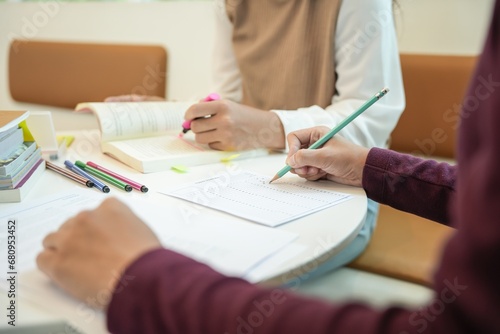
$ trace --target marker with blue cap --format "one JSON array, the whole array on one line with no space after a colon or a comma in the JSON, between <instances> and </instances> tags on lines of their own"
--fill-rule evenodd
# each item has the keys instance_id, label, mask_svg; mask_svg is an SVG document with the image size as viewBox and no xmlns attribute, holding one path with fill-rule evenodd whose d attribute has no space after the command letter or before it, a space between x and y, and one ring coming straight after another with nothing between
<instances>
[{"instance_id":1,"label":"marker with blue cap","mask_svg":"<svg viewBox=\"0 0 500 334\"><path fill-rule=\"evenodd\" d=\"M94 187L98 188L100 190L105 193L109 193L110 192L110 188L106 185L96 178L90 175L80 168L68 160L67 159L64 163L66 167L75 173L80 175L90 180L94 183Z\"/></svg>"}]
</instances>

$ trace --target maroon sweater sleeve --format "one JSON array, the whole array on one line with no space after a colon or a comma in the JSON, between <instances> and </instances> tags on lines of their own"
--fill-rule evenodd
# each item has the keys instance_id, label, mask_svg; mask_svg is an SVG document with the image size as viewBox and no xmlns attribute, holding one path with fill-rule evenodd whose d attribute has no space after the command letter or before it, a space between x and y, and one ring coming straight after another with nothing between
<instances>
[{"instance_id":1,"label":"maroon sweater sleeve","mask_svg":"<svg viewBox=\"0 0 500 334\"><path fill-rule=\"evenodd\" d=\"M359 304L353 304L343 307L335 307L323 301L303 298L281 289L267 289L253 285L241 279L225 277L206 266L179 254L165 249L157 249L146 254L129 266L125 273L127 284L115 292L107 312L108 329L113 333L143 333L196 334L285 333L289 334L302 333L347 333L343 330L348 328L350 333L379 333L380 328L391 329L390 333L400 333L407 325L410 312L395 308L379 313Z\"/></svg>"},{"instance_id":2,"label":"maroon sweater sleeve","mask_svg":"<svg viewBox=\"0 0 500 334\"><path fill-rule=\"evenodd\" d=\"M464 104L463 123L461 127L457 192L452 209L452 221L458 223L458 230L445 248L440 266L435 276L434 297L428 306L415 310L406 310L396 307L379 311L357 304L334 306L318 300L308 299L277 289L268 289L250 284L240 279L226 277L195 261L168 250L160 249L152 251L142 256L127 268L124 279L127 283L115 291L107 311L108 328L112 333L239 334L321 334L325 333L376 334L409 334L420 333L487 334L500 333L500 267L498 263L500 256L500 131L500 68L497 64L500 58L500 2L496 1L494 18L485 49Z\"/></svg>"},{"instance_id":3,"label":"maroon sweater sleeve","mask_svg":"<svg viewBox=\"0 0 500 334\"><path fill-rule=\"evenodd\" d=\"M448 205L455 191L456 167L430 160L426 160L409 155L372 147L369 153L363 172L363 185L368 197L380 203L389 205L399 210L404 211L445 224L449 224Z\"/></svg>"}]
</instances>

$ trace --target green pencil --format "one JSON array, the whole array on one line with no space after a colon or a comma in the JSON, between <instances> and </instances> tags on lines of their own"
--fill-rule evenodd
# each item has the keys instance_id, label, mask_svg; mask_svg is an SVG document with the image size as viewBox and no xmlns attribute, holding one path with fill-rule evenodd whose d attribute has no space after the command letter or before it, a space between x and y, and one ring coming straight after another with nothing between
<instances>
[{"instance_id":1,"label":"green pencil","mask_svg":"<svg viewBox=\"0 0 500 334\"><path fill-rule=\"evenodd\" d=\"M389 88L384 88L361 106L360 108L347 117L340 123L336 127L332 129L317 141L311 145L308 149L317 149L323 145L347 125L381 98L389 92ZM287 165L280 170L279 170L269 183L271 183L285 175L285 174L291 170L291 166Z\"/></svg>"},{"instance_id":2,"label":"green pencil","mask_svg":"<svg viewBox=\"0 0 500 334\"><path fill-rule=\"evenodd\" d=\"M128 192L132 191L132 187L129 185L96 169L87 165L81 161L77 161L76 160L75 165L92 175L96 176L96 177L108 182L119 188Z\"/></svg>"}]
</instances>

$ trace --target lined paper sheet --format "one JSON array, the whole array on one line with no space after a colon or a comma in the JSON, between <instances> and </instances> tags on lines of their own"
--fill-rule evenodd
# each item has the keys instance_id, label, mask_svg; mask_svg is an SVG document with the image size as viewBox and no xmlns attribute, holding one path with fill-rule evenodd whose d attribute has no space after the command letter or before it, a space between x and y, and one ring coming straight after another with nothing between
<instances>
[{"instance_id":1,"label":"lined paper sheet","mask_svg":"<svg viewBox=\"0 0 500 334\"><path fill-rule=\"evenodd\" d=\"M224 274L245 277L270 259L275 263L274 254L282 254L281 250L297 238L298 234L286 231L267 228L236 219L213 216L208 212L201 214L184 215L181 207L172 205L160 205L128 196L117 196L122 200L155 232L164 246L194 258L211 266ZM58 193L36 201L24 201L0 212L0 221L5 222L9 219L17 219L17 253L16 270L19 275L19 289L23 297L42 307L49 309L66 320L74 327L83 333L105 333L105 316L101 311L90 308L84 303L72 298L54 285L47 276L36 268L35 258L42 249L42 240L49 233L58 229L62 223L83 209L93 209L105 198L110 196L75 187L74 190ZM0 250L7 255L7 227L0 230ZM9 289L8 282L4 278L0 282L0 294ZM0 267L7 268L7 256L0 258ZM123 280L132 279L125 276Z\"/></svg>"},{"instance_id":2,"label":"lined paper sheet","mask_svg":"<svg viewBox=\"0 0 500 334\"><path fill-rule=\"evenodd\" d=\"M141 200L117 196L122 200L153 230L164 246L202 262L227 275L242 277L254 267L297 238L298 234L286 231L269 229L233 219L222 219L206 213L202 215L191 215L187 221L181 208L167 205L162 206ZM0 214L0 220L14 219L18 220L17 231L18 248L17 271L22 272L36 267L35 260L37 255L42 249L42 240L49 233L56 230L68 219L84 209L91 209L97 207L105 196L85 189L76 188L71 191L59 193L37 201L21 203L17 206ZM6 229L0 232L0 240L6 240Z\"/></svg>"},{"instance_id":3,"label":"lined paper sheet","mask_svg":"<svg viewBox=\"0 0 500 334\"><path fill-rule=\"evenodd\" d=\"M168 191L160 191L162 193L215 209L268 226L274 227L338 204L351 198L350 195L318 187L312 182L305 182L298 178L291 178L281 179L269 185L270 177L245 171L238 174L229 176L222 175L199 181Z\"/></svg>"}]
</instances>

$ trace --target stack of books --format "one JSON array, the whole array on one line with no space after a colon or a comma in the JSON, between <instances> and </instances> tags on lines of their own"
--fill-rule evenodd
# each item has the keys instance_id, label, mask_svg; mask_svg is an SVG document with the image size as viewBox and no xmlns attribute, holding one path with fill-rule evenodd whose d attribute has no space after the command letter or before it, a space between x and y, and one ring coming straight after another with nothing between
<instances>
[{"instance_id":1,"label":"stack of books","mask_svg":"<svg viewBox=\"0 0 500 334\"><path fill-rule=\"evenodd\" d=\"M29 112L25 111L0 111L0 202L18 202L23 199L41 176L45 168L45 162L42 158L41 150L31 138L26 138L27 128L22 126L25 119L29 116Z\"/></svg>"}]
</instances>

